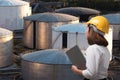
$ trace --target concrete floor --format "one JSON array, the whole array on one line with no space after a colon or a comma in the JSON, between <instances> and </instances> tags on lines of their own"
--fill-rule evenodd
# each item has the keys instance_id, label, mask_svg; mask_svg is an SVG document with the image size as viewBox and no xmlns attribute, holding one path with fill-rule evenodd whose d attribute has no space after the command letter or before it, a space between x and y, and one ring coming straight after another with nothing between
<instances>
[{"instance_id":1,"label":"concrete floor","mask_svg":"<svg viewBox=\"0 0 120 80\"><path fill-rule=\"evenodd\" d=\"M109 72L110 76L114 79L112 80L120 80L120 49L118 47L114 47L116 48L113 48L113 58L111 62L110 63Z\"/></svg>"}]
</instances>

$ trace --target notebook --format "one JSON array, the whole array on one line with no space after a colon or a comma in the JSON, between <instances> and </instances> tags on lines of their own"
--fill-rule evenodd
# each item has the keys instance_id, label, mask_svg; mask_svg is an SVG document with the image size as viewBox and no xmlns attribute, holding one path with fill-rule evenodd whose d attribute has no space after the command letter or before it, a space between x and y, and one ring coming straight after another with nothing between
<instances>
[{"instance_id":1,"label":"notebook","mask_svg":"<svg viewBox=\"0 0 120 80\"><path fill-rule=\"evenodd\" d=\"M72 63L72 64L76 65L79 69L86 69L85 65L86 63L85 57L84 56L80 49L76 44L75 46L66 51L66 53Z\"/></svg>"}]
</instances>

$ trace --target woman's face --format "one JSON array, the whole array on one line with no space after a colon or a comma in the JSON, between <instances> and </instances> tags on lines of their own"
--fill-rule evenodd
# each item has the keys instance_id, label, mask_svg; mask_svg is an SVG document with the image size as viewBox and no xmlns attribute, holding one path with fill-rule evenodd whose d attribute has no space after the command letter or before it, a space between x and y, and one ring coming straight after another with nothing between
<instances>
[{"instance_id":1,"label":"woman's face","mask_svg":"<svg viewBox=\"0 0 120 80\"><path fill-rule=\"evenodd\" d=\"M88 37L89 27L87 27L86 32L86 37Z\"/></svg>"}]
</instances>

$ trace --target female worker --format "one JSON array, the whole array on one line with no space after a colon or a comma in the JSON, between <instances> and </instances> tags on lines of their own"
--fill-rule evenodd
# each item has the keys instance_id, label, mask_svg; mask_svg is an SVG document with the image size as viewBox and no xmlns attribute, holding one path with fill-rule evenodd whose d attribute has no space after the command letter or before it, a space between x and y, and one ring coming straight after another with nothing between
<instances>
[{"instance_id":1,"label":"female worker","mask_svg":"<svg viewBox=\"0 0 120 80\"><path fill-rule=\"evenodd\" d=\"M108 73L107 73L109 65L110 59L110 54L107 48L108 43L106 39L104 38L104 34L107 33L108 33L109 29L109 24L107 20L107 19L102 16L97 16L92 18L87 22L87 26L88 26L86 31L86 35L88 42L89 46L90 45L87 49L85 55L86 53L86 68L85 70L81 70L76 67L78 66L72 65L72 71L73 71L78 74L83 75L85 77L84 80L107 80L107 77Z\"/></svg>"}]
</instances>

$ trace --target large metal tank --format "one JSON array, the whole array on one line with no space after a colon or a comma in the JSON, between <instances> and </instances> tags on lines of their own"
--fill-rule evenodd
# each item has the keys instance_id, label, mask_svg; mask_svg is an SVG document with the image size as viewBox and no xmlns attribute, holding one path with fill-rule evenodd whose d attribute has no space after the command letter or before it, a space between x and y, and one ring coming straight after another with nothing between
<instances>
[{"instance_id":1,"label":"large metal tank","mask_svg":"<svg viewBox=\"0 0 120 80\"><path fill-rule=\"evenodd\" d=\"M88 48L88 43L86 38L85 33L87 26L86 24L82 23L78 23L74 24L68 24L62 25L58 27L54 27L52 31L54 32L52 32L53 34L52 39L53 37L52 41L53 39L52 43L52 47L56 49L63 49L64 48L69 49L75 46L76 45L78 45L81 49L82 50L86 50L87 46Z\"/></svg>"},{"instance_id":2,"label":"large metal tank","mask_svg":"<svg viewBox=\"0 0 120 80\"><path fill-rule=\"evenodd\" d=\"M72 71L71 70L71 63L68 57L65 53L65 52L55 49L47 49L49 50L44 50L38 51L23 55L22 58L22 71L23 79L26 80L84 80L82 79L83 77L81 76L76 74Z\"/></svg>"},{"instance_id":3,"label":"large metal tank","mask_svg":"<svg viewBox=\"0 0 120 80\"><path fill-rule=\"evenodd\" d=\"M12 49L13 45L13 32L3 28L0 28L0 67L5 67L11 64L12 62L12 57L13 47Z\"/></svg>"},{"instance_id":4,"label":"large metal tank","mask_svg":"<svg viewBox=\"0 0 120 80\"><path fill-rule=\"evenodd\" d=\"M117 13L113 14L107 14L102 16L105 16L107 18L111 26L113 26L113 40L120 40L120 13Z\"/></svg>"},{"instance_id":5,"label":"large metal tank","mask_svg":"<svg viewBox=\"0 0 120 80\"><path fill-rule=\"evenodd\" d=\"M71 15L75 16L80 17L80 22L83 21L81 22L85 21L88 21L90 16L92 16L99 15L101 12L97 10L89 8L83 7L68 7L64 8L56 9L55 12L60 13L68 14Z\"/></svg>"},{"instance_id":6,"label":"large metal tank","mask_svg":"<svg viewBox=\"0 0 120 80\"><path fill-rule=\"evenodd\" d=\"M25 22L24 33L24 43L26 47L30 48L43 49L47 49L52 48L52 27L56 27L60 25L71 23L79 23L79 18L77 17L65 14L55 13L42 13L38 14L35 14L24 18Z\"/></svg>"},{"instance_id":7,"label":"large metal tank","mask_svg":"<svg viewBox=\"0 0 120 80\"><path fill-rule=\"evenodd\" d=\"M11 30L16 30L23 29L23 25L24 21L23 23L23 17L25 17L31 15L31 9L28 2L23 1L19 0L0 0L0 27L1 27Z\"/></svg>"}]
</instances>

